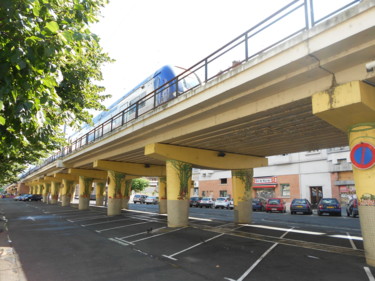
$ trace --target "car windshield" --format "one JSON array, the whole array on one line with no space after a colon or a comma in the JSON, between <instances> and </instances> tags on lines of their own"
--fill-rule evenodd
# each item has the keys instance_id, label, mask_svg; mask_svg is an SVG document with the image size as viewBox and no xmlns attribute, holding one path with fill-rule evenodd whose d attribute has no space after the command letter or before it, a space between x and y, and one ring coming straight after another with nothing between
<instances>
[{"instance_id":1,"label":"car windshield","mask_svg":"<svg viewBox=\"0 0 375 281\"><path fill-rule=\"evenodd\" d=\"M217 201L225 201L227 199L225 198L217 198Z\"/></svg>"},{"instance_id":2,"label":"car windshield","mask_svg":"<svg viewBox=\"0 0 375 281\"><path fill-rule=\"evenodd\" d=\"M322 203L325 204L338 204L338 203L337 199L333 198L329 199L322 199Z\"/></svg>"},{"instance_id":3,"label":"car windshield","mask_svg":"<svg viewBox=\"0 0 375 281\"><path fill-rule=\"evenodd\" d=\"M202 200L207 201L212 199L207 197L206 198L205 196Z\"/></svg>"},{"instance_id":4,"label":"car windshield","mask_svg":"<svg viewBox=\"0 0 375 281\"><path fill-rule=\"evenodd\" d=\"M302 199L295 199L295 201L294 199L292 204L307 204L306 200Z\"/></svg>"},{"instance_id":5,"label":"car windshield","mask_svg":"<svg viewBox=\"0 0 375 281\"><path fill-rule=\"evenodd\" d=\"M271 205L276 205L280 204L280 200L278 199L270 199L268 203Z\"/></svg>"}]
</instances>

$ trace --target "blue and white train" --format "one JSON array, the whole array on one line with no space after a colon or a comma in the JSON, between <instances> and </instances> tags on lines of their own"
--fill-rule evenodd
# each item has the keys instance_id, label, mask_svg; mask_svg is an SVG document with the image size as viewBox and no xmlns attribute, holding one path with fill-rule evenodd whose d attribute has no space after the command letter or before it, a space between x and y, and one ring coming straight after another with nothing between
<instances>
[{"instance_id":1,"label":"blue and white train","mask_svg":"<svg viewBox=\"0 0 375 281\"><path fill-rule=\"evenodd\" d=\"M176 80L174 80L177 76L185 71L185 69L178 67L166 65L155 72L130 91L124 95L111 105L107 110L102 112L93 118L93 126L86 124L77 132L70 136L68 140L73 141L78 139L87 134L87 138L82 138L78 147L94 140L114 129L144 113L174 98L179 94L183 93L201 84L199 77L195 73L185 72L178 80L178 89L176 86ZM146 96L154 91L154 94L147 97ZM124 114L119 114L124 111L125 110Z\"/></svg>"}]
</instances>

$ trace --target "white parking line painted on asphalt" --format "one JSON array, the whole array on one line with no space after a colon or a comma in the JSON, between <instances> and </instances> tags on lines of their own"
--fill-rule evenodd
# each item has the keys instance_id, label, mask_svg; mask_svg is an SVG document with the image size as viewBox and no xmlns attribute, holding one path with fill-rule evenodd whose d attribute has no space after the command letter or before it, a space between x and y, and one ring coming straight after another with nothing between
<instances>
[{"instance_id":1,"label":"white parking line painted on asphalt","mask_svg":"<svg viewBox=\"0 0 375 281\"><path fill-rule=\"evenodd\" d=\"M111 223L119 221L124 221L133 219L131 218L123 218L125 219L120 219L112 220L101 222L86 224L85 224L80 225L84 227L88 226L97 225Z\"/></svg>"},{"instance_id":2,"label":"white parking line painted on asphalt","mask_svg":"<svg viewBox=\"0 0 375 281\"><path fill-rule=\"evenodd\" d=\"M67 221L72 222L76 222L88 220L92 220L100 218L104 218L108 216L105 215L102 215L94 217L89 217L74 219L67 219Z\"/></svg>"},{"instance_id":3,"label":"white parking line painted on asphalt","mask_svg":"<svg viewBox=\"0 0 375 281\"><path fill-rule=\"evenodd\" d=\"M375 281L375 279L372 273L373 272L371 272L369 267L364 267L364 269L369 279L369 281Z\"/></svg>"},{"instance_id":4,"label":"white parking line painted on asphalt","mask_svg":"<svg viewBox=\"0 0 375 281\"><path fill-rule=\"evenodd\" d=\"M138 242L150 239L164 235L174 232L179 231L187 227L184 227L176 229L170 231L154 235L152 235L148 237L132 241L120 240L126 243L134 245L137 241Z\"/></svg>"},{"instance_id":5,"label":"white parking line painted on asphalt","mask_svg":"<svg viewBox=\"0 0 375 281\"><path fill-rule=\"evenodd\" d=\"M127 225L114 227L106 229L100 230L94 230L99 233L112 230L122 228L128 227L136 225L150 223L148 222L138 222L140 223L136 223Z\"/></svg>"},{"instance_id":6,"label":"white parking line painted on asphalt","mask_svg":"<svg viewBox=\"0 0 375 281\"><path fill-rule=\"evenodd\" d=\"M205 240L199 243L185 249L175 253L171 255L162 255L165 257L172 260L177 260L177 259L173 257L175 256L182 253L194 248L198 246L203 244L220 237L224 235L224 233L223 233Z\"/></svg>"},{"instance_id":7,"label":"white parking line painted on asphalt","mask_svg":"<svg viewBox=\"0 0 375 281\"><path fill-rule=\"evenodd\" d=\"M112 241L119 244L123 246L128 246L128 244L122 241L115 238L109 238L108 240Z\"/></svg>"},{"instance_id":8,"label":"white parking line painted on asphalt","mask_svg":"<svg viewBox=\"0 0 375 281\"><path fill-rule=\"evenodd\" d=\"M154 215L167 216L169 215L165 214L160 214L151 212L135 210L125 210L128 212L132 212L148 214ZM212 222L213 221L212 219L208 219L195 217L189 217L189 219L203 221L208 221Z\"/></svg>"},{"instance_id":9,"label":"white parking line painted on asphalt","mask_svg":"<svg viewBox=\"0 0 375 281\"><path fill-rule=\"evenodd\" d=\"M130 235L123 237L115 237L115 239L121 239L119 240L126 239L131 237L138 236L143 234L147 234L150 232L145 231L143 232L138 233L131 235ZM152 230L153 232L158 230L168 228L166 227L159 227L161 228L157 228Z\"/></svg>"},{"instance_id":10,"label":"white parking line painted on asphalt","mask_svg":"<svg viewBox=\"0 0 375 281\"><path fill-rule=\"evenodd\" d=\"M291 230L286 228L274 227L262 225L256 225L244 224L240 224L241 226L245 226L257 228L267 229L272 230L283 231L287 231L295 233L307 234L314 235L325 235L326 233L321 232L317 232L301 230L293 229Z\"/></svg>"},{"instance_id":11,"label":"white parking line painted on asphalt","mask_svg":"<svg viewBox=\"0 0 375 281\"><path fill-rule=\"evenodd\" d=\"M336 238L347 239L351 240L351 244L353 242L352 240L364 241L363 240L363 238L358 236L351 236L347 231L347 235L328 235L329 237Z\"/></svg>"},{"instance_id":12,"label":"white parking line painted on asphalt","mask_svg":"<svg viewBox=\"0 0 375 281\"><path fill-rule=\"evenodd\" d=\"M261 257L246 271L243 274L240 278L236 279L229 278L225 277L224 279L234 281L232 280L240 281L244 280L259 263L280 243L274 243L267 251L263 253ZM289 232L293 230L293 228L292 228L288 230L284 233L284 234L280 236L280 239L284 238Z\"/></svg>"}]
</instances>

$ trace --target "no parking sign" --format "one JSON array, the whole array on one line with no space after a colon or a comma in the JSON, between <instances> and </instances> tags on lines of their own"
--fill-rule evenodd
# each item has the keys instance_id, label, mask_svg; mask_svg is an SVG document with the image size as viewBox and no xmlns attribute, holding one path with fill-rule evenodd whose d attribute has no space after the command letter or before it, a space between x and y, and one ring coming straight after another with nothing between
<instances>
[{"instance_id":1,"label":"no parking sign","mask_svg":"<svg viewBox=\"0 0 375 281\"><path fill-rule=\"evenodd\" d=\"M359 143L353 147L350 154L351 160L354 166L360 169L366 169L370 168L374 165L375 161L375 150L374 146L368 143Z\"/></svg>"}]
</instances>

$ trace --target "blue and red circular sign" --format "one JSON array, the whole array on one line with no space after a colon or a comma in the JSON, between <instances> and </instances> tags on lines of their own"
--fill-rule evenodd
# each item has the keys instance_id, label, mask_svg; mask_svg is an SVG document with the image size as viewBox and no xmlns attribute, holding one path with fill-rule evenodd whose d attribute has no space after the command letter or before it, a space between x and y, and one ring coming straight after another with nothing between
<instances>
[{"instance_id":1,"label":"blue and red circular sign","mask_svg":"<svg viewBox=\"0 0 375 281\"><path fill-rule=\"evenodd\" d=\"M374 146L368 143L359 143L352 148L350 155L352 164L356 167L360 169L367 169L372 167L375 163L375 150Z\"/></svg>"}]
</instances>

